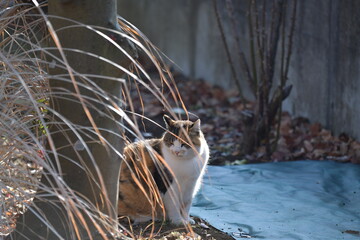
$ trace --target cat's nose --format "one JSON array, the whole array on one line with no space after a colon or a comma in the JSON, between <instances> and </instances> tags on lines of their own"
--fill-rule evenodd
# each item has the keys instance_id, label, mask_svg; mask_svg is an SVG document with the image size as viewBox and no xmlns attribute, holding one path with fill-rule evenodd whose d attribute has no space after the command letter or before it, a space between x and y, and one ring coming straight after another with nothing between
<instances>
[{"instance_id":1,"label":"cat's nose","mask_svg":"<svg viewBox=\"0 0 360 240\"><path fill-rule=\"evenodd\" d=\"M181 151L174 151L175 155L178 156L181 154Z\"/></svg>"}]
</instances>

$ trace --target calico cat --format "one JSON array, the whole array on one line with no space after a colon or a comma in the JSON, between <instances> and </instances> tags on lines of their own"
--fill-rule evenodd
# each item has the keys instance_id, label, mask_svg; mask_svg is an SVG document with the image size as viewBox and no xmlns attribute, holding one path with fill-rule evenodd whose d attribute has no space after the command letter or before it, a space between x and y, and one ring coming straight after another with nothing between
<instances>
[{"instance_id":1,"label":"calico cat","mask_svg":"<svg viewBox=\"0 0 360 240\"><path fill-rule=\"evenodd\" d=\"M119 190L119 199L118 210L119 216L129 216L135 223L153 220L162 220L166 219L176 224L180 224L195 223L189 216L189 212L193 197L200 188L201 182L209 157L209 148L200 127L200 118L196 122L179 120L176 121L164 114L164 119L166 126L166 131L160 139L152 139L129 144L124 150L124 160L121 167Z\"/></svg>"}]
</instances>

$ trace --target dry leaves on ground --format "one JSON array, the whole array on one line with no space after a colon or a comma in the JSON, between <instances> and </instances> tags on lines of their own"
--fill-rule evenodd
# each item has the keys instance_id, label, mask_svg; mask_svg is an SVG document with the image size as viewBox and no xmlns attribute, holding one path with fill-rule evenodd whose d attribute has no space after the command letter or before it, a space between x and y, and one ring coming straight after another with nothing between
<instances>
[{"instance_id":1,"label":"dry leaves on ground","mask_svg":"<svg viewBox=\"0 0 360 240\"><path fill-rule=\"evenodd\" d=\"M27 205L30 204L34 195L36 190L37 182L41 175L41 169L33 163L25 161L24 157L32 153L21 151L16 148L16 144L3 141L0 145L0 154L1 158L0 163L0 200L1 204L0 207L0 236L9 234L15 227L16 219L19 215L24 213Z\"/></svg>"},{"instance_id":2,"label":"dry leaves on ground","mask_svg":"<svg viewBox=\"0 0 360 240\"><path fill-rule=\"evenodd\" d=\"M270 157L266 156L265 146L259 146L253 154L244 156L241 153L242 132L244 128L240 119L242 112L247 109L250 110L255 107L255 103L251 102L247 103L243 103L235 90L227 91L217 86L214 86L202 80L190 79L178 73L174 73L175 80L183 101L188 111L198 117L202 119L202 129L211 148L211 163L220 165L225 164L241 164L245 162L257 162L284 161L308 159L315 160L324 160L326 159L344 162L360 163L360 143L345 134L335 136L328 130L318 123L313 123L308 119L301 117L294 118L288 112L283 112L280 127L280 135L277 141L277 148ZM132 91L133 101L134 99L135 112L142 113L146 116L162 124L161 116L166 112L160 103L151 93L140 87L141 95L141 99L136 91ZM163 91L167 95L167 99L178 113L178 105L173 101L169 91L164 88ZM276 141L276 136L277 126L272 125L272 142ZM149 131L162 132L162 129L148 128ZM159 135L159 133L155 133L149 137ZM142 97L144 105L140 104ZM160 82L158 87L161 88Z\"/></svg>"}]
</instances>

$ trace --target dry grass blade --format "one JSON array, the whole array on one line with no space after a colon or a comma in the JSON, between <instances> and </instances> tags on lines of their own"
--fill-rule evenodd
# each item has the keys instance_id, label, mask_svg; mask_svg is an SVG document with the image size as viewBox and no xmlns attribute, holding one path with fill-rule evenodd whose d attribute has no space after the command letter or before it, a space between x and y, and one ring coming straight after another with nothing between
<instances>
[{"instance_id":1,"label":"dry grass blade","mask_svg":"<svg viewBox=\"0 0 360 240\"><path fill-rule=\"evenodd\" d=\"M101 88L94 79L101 79L121 83L126 90L138 85L155 96L166 111L177 117L171 110L175 107L182 107L187 112L169 70L162 62L160 53L143 34L123 19L119 19L122 32L95 26L86 25L73 21L72 28L86 28L113 45L132 62L132 71L107 58L89 52L61 47L61 43L56 37L56 33L43 13L39 14L39 7L14 2L1 11L0 30L1 46L0 57L0 177L0 191L1 206L0 235L7 235L14 229L17 217L28 209L36 215L45 226L56 236L63 240L61 233L44 218L39 202L48 202L58 209L59 205L67 211L62 222L69 228L71 239L81 239L80 225L85 226L89 239L94 239L92 230L86 227L91 221L103 239L113 239L121 234L118 222L114 222L109 216L99 211L99 206L95 205L79 192L73 190L63 178L63 168L65 161L76 166L87 173L94 185L88 187L104 189L103 175L98 165L97 158L90 149L92 144L99 143L106 146L107 151L122 159L122 151L108 140L108 136L124 141L135 138L143 139L134 116L140 116L151 121L148 117L134 111L131 105L133 96L129 90L123 96L110 93ZM67 62L66 53L58 57L52 53L59 49L64 52L73 52L103 61L124 72L126 77L122 78L92 74L85 74L78 72ZM126 130L124 135L114 130L102 128L93 122L88 126L83 126L71 121L54 108L50 99L55 97L59 100L71 101L75 104L81 104L90 120L96 115L100 115L107 121L116 121L117 128ZM156 68L160 77L159 83L154 81L142 65L109 36L109 32L129 40L141 51ZM93 164L91 168L81 153L76 160L62 155L62 148L58 148L52 137L52 128L55 124L64 136L75 136L78 141L73 145L63 146L77 153L84 150ZM71 84L77 88L75 93L62 88L50 92L49 79ZM49 70L55 66L66 70L66 74L49 75ZM57 48L47 47L48 32L57 41ZM51 183L47 185L39 181L43 171L47 173L41 177ZM104 197L101 201L110 208L108 200ZM91 95L83 95L84 90L94 93ZM31 203L36 193L37 204ZM172 104L168 100L168 95L173 99ZM143 94L139 89L137 98ZM108 230L114 235L109 235L104 229ZM144 108L149 106L144 102ZM97 171L92 171L93 166Z\"/></svg>"}]
</instances>

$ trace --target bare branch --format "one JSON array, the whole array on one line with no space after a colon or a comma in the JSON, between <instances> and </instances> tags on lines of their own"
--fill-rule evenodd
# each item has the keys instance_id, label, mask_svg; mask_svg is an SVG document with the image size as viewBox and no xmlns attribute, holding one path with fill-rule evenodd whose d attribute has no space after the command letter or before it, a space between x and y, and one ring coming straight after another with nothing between
<instances>
[{"instance_id":1,"label":"bare branch","mask_svg":"<svg viewBox=\"0 0 360 240\"><path fill-rule=\"evenodd\" d=\"M230 65L231 70L234 82L238 88L239 94L242 100L246 100L245 99L243 95L242 88L240 84L240 81L237 76L234 64L232 60L228 44L227 43L224 31L219 13L219 12L216 0L213 0L213 4L215 12L216 18L220 32L221 36L223 42L227 57L228 61Z\"/></svg>"},{"instance_id":2,"label":"bare branch","mask_svg":"<svg viewBox=\"0 0 360 240\"><path fill-rule=\"evenodd\" d=\"M235 44L237 52L241 67L244 72L250 87L255 97L256 93L256 87L254 84L254 80L250 72L249 66L244 53L241 49L240 38L236 29L238 25L234 16L234 9L232 0L226 0L226 5L230 19L232 28L233 35L236 42L236 44Z\"/></svg>"}]
</instances>

